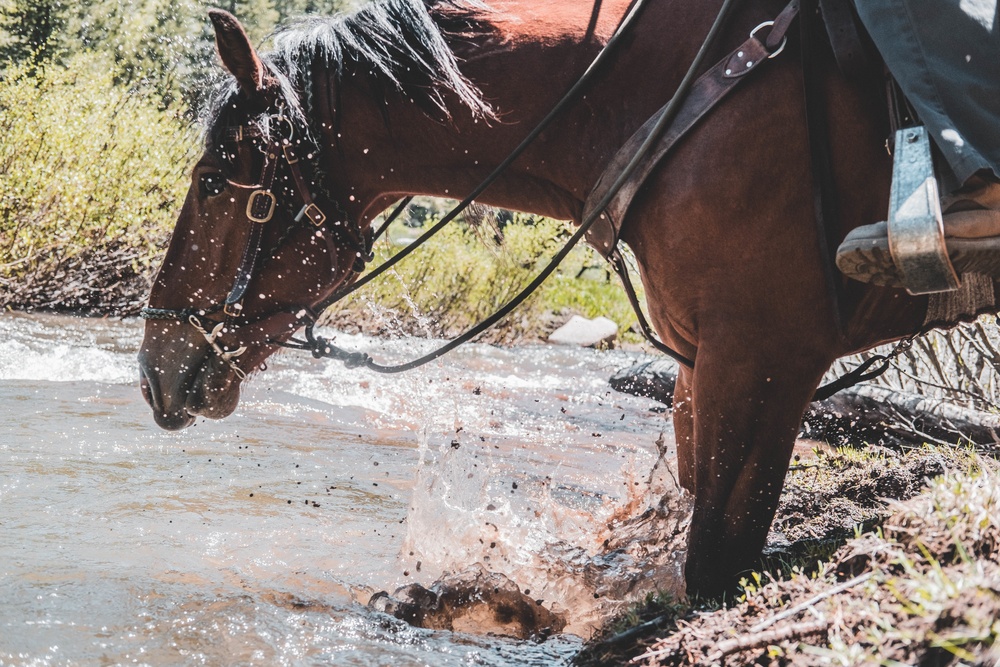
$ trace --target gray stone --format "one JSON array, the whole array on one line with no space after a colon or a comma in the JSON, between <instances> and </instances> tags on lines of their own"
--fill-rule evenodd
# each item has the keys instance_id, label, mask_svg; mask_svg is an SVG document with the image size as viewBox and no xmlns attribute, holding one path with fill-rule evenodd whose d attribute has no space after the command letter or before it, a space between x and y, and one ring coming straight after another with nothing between
<instances>
[{"instance_id":1,"label":"gray stone","mask_svg":"<svg viewBox=\"0 0 1000 667\"><path fill-rule=\"evenodd\" d=\"M672 402L678 367L675 361L664 359L660 359L652 361L643 362L618 371L609 380L611 387L618 391L648 398L658 401L670 407Z\"/></svg>"},{"instance_id":2,"label":"gray stone","mask_svg":"<svg viewBox=\"0 0 1000 667\"><path fill-rule=\"evenodd\" d=\"M617 337L618 325L610 319L599 317L592 320L580 316L574 315L569 321L551 334L548 338L548 342L552 343L590 347L614 341Z\"/></svg>"}]
</instances>

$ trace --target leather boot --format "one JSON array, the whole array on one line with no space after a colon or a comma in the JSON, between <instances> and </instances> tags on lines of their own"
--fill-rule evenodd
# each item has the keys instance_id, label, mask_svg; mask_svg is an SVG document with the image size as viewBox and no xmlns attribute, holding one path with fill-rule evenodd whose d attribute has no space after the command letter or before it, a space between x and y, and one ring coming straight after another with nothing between
<instances>
[{"instance_id":1,"label":"leather boot","mask_svg":"<svg viewBox=\"0 0 1000 667\"><path fill-rule=\"evenodd\" d=\"M949 257L957 274L972 273L986 274L1000 280L1000 182L974 177L967 186L955 194L942 199L944 235ZM883 221L853 229L838 248L836 262L841 271L850 278L876 285L901 288L905 286L890 253L887 223Z\"/></svg>"}]
</instances>

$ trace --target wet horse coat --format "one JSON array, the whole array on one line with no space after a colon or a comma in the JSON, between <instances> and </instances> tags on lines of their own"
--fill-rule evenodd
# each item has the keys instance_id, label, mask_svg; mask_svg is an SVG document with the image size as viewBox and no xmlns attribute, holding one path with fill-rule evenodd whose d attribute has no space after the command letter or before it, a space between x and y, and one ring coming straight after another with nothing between
<instances>
[{"instance_id":1,"label":"wet horse coat","mask_svg":"<svg viewBox=\"0 0 1000 667\"><path fill-rule=\"evenodd\" d=\"M681 142L638 193L623 224L622 238L638 260L651 320L663 339L697 364L680 374L673 403L680 478L695 500L686 571L689 590L720 591L758 556L775 510L801 415L825 371L837 357L918 331L924 323L928 298L843 281L840 324L825 279L814 220L810 164L797 40L793 38L784 55L738 90ZM249 193L237 186L255 182L262 158L247 139L222 149L219 140L226 125L250 124L284 95L294 94L319 143L318 168L327 197L343 208L345 223L364 229L387 204L405 194L460 196L472 190L542 118L591 61L626 12L627 0L492 1L487 7L471 2L380 1L349 20L292 29L264 67L236 21L221 12L213 14L220 56L239 86L214 120L206 153L194 170L192 186L149 300L152 308L204 308L224 300L248 233L244 210ZM605 165L637 128L670 98L719 9L716 0L675 0L650 3L630 37L590 88L479 198L483 203L577 221ZM261 241L268 260L255 271L241 319L230 320L220 339L227 349L248 347L237 363L247 370L260 365L299 324L292 313L317 303L350 278L355 255L337 243L337 233L293 226L291 206L280 206ZM840 218L835 236L884 216L891 168L883 146L886 132L880 82L848 82L824 59L822 70ZM140 354L144 391L161 426L182 429L198 415L221 418L236 408L241 380L185 321L152 320ZM739 3L711 63L742 42L752 28L776 15L783 5L766 0ZM457 61L465 79L421 73L419 58L395 71L383 68L387 59L404 56L406 40L439 69ZM357 45L328 37L337 29L357 36L398 34L394 40ZM444 28L450 56L433 49L435 28ZM468 96L476 87L489 109Z\"/></svg>"}]
</instances>

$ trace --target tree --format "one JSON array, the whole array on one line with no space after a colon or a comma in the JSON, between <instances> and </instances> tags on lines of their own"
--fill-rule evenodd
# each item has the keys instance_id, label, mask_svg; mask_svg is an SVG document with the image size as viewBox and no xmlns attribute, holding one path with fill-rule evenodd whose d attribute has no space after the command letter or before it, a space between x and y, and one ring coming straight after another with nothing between
<instances>
[{"instance_id":1,"label":"tree","mask_svg":"<svg viewBox=\"0 0 1000 667\"><path fill-rule=\"evenodd\" d=\"M66 5L60 0L3 0L0 4L0 61L24 62L29 60L37 64L50 60L59 53L63 45L60 38L63 32L67 15Z\"/></svg>"}]
</instances>

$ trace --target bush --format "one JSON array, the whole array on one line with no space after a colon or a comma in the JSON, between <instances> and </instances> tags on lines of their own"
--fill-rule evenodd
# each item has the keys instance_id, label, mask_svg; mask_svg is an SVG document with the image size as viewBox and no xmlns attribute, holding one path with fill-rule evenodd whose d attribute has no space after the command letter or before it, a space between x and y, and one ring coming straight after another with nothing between
<instances>
[{"instance_id":1,"label":"bush","mask_svg":"<svg viewBox=\"0 0 1000 667\"><path fill-rule=\"evenodd\" d=\"M160 110L158 99L115 85L108 61L97 54L78 54L68 59L66 67L49 64L31 71L26 65L11 65L0 80L0 132L5 139L0 146L0 296L7 307L107 309L128 312L137 308L134 281L145 280L166 239L186 191L186 175L198 149L196 135L174 110Z\"/></svg>"},{"instance_id":2,"label":"bush","mask_svg":"<svg viewBox=\"0 0 1000 667\"><path fill-rule=\"evenodd\" d=\"M335 307L329 318L340 328L396 334L413 333L434 336L454 335L487 317L509 301L536 276L571 235L570 223L515 213L513 221L505 226L501 235L491 228L453 222L389 273ZM588 247L581 243L525 303L483 338L488 341L509 343L523 337L534 337L552 328L572 312L588 317L607 316L625 330L636 320L616 278L607 274L603 261ZM377 265L417 234L395 224L389 233L390 240L376 245Z\"/></svg>"}]
</instances>

